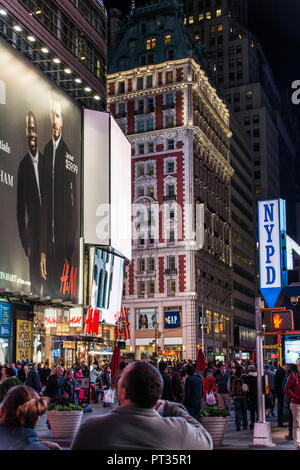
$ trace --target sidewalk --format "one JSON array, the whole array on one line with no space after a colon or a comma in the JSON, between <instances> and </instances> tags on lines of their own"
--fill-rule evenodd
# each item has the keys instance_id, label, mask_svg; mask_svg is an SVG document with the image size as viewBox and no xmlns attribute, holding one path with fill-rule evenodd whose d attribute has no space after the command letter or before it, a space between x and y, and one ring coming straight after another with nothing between
<instances>
[{"instance_id":1,"label":"sidewalk","mask_svg":"<svg viewBox=\"0 0 300 470\"><path fill-rule=\"evenodd\" d=\"M278 428L276 416L270 419L272 432L272 440L276 447L270 447L252 446L253 440L253 433L249 430L242 430L237 432L235 429L234 415L234 411L231 411L231 415L227 427L222 445L213 450L227 450L231 451L238 450L288 450L296 450L292 441L285 440L285 437L288 433L288 428ZM63 449L67 449L70 447L72 439L53 439L51 431L46 426L47 416L43 415L35 428L38 434L39 440L45 440L57 442ZM90 407L92 408L93 412L83 414L82 422L92 417L103 415L109 413L112 408L103 408L102 404L91 404Z\"/></svg>"}]
</instances>

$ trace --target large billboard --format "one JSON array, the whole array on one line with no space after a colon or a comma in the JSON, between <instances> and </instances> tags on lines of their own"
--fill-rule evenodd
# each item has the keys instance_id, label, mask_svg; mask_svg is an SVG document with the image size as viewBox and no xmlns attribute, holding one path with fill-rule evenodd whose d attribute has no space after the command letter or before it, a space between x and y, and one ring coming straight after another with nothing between
<instances>
[{"instance_id":1,"label":"large billboard","mask_svg":"<svg viewBox=\"0 0 300 470\"><path fill-rule=\"evenodd\" d=\"M84 116L84 239L86 244L111 247L122 256L131 260L131 145L112 116L108 113L84 109Z\"/></svg>"},{"instance_id":2,"label":"large billboard","mask_svg":"<svg viewBox=\"0 0 300 470\"><path fill-rule=\"evenodd\" d=\"M91 308L99 310L99 319L100 323L117 324L121 313L121 304L123 281L124 263L124 259L111 253L98 248L96 248L95 251L93 273L92 289L90 302Z\"/></svg>"},{"instance_id":3,"label":"large billboard","mask_svg":"<svg viewBox=\"0 0 300 470\"><path fill-rule=\"evenodd\" d=\"M0 242L0 287L5 287L13 292L17 291L77 302L78 291L80 208L80 169L81 113L79 108L53 83L48 80L28 61L4 42L0 41L0 217L1 221Z\"/></svg>"}]
</instances>

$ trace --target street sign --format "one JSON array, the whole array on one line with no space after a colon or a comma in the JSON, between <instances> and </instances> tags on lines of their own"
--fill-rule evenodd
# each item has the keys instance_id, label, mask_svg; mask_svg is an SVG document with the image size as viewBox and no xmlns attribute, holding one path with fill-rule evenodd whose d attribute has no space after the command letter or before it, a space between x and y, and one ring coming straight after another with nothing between
<instances>
[{"instance_id":1,"label":"street sign","mask_svg":"<svg viewBox=\"0 0 300 470\"><path fill-rule=\"evenodd\" d=\"M281 199L258 201L258 225L259 247L259 261L260 283L260 290L269 308L275 307L278 298L283 287L287 286L286 253L285 245L286 243L286 216L285 201Z\"/></svg>"},{"instance_id":2,"label":"street sign","mask_svg":"<svg viewBox=\"0 0 300 470\"><path fill-rule=\"evenodd\" d=\"M291 310L277 311L272 312L272 328L274 332L289 331L290 331L294 330L293 313Z\"/></svg>"}]
</instances>

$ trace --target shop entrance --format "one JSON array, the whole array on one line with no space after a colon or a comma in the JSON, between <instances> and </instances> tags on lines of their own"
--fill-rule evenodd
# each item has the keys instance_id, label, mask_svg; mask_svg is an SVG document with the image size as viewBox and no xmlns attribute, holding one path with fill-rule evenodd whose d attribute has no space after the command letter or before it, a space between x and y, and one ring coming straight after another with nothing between
<instances>
[{"instance_id":1,"label":"shop entrance","mask_svg":"<svg viewBox=\"0 0 300 470\"><path fill-rule=\"evenodd\" d=\"M71 368L75 362L75 354L76 342L74 341L64 341L63 344L63 361L66 369Z\"/></svg>"}]
</instances>

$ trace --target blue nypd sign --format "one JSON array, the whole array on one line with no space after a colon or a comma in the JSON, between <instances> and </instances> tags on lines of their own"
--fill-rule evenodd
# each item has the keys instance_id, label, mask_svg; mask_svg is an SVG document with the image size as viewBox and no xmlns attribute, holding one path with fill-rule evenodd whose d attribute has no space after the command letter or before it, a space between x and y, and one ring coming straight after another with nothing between
<instances>
[{"instance_id":1,"label":"blue nypd sign","mask_svg":"<svg viewBox=\"0 0 300 470\"><path fill-rule=\"evenodd\" d=\"M269 308L274 308L283 287L287 286L286 251L285 247L286 241L286 214L285 201L281 199L258 201L258 225L259 247L259 256L260 290Z\"/></svg>"},{"instance_id":2,"label":"blue nypd sign","mask_svg":"<svg viewBox=\"0 0 300 470\"><path fill-rule=\"evenodd\" d=\"M164 313L164 327L165 329L176 328L180 328L180 312L178 311L169 311Z\"/></svg>"}]
</instances>

